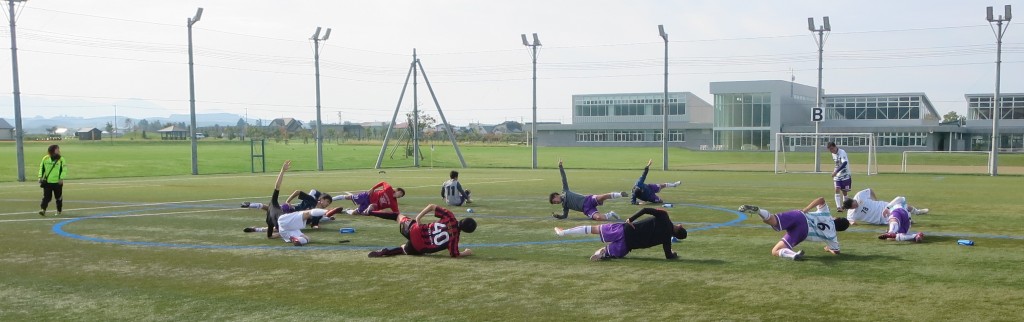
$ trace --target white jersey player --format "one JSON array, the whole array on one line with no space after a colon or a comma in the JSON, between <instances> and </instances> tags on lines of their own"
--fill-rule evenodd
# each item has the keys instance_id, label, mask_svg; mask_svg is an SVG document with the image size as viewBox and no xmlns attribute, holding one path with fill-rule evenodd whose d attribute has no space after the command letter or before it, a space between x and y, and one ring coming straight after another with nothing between
<instances>
[{"instance_id":1,"label":"white jersey player","mask_svg":"<svg viewBox=\"0 0 1024 322\"><path fill-rule=\"evenodd\" d=\"M282 215L278 218L279 233L282 239L286 242L290 242L297 246L303 246L309 242L309 238L302 233L301 229L305 227L305 223L313 217L323 217L328 210L317 208L316 209L294 212Z\"/></svg>"},{"instance_id":2,"label":"white jersey player","mask_svg":"<svg viewBox=\"0 0 1024 322\"><path fill-rule=\"evenodd\" d=\"M738 209L743 212L758 215L763 221L777 231L785 230L786 234L782 238L772 249L772 255L795 260L802 259L804 251L794 251L793 248L804 240L819 241L826 243L824 250L830 253L838 255L840 251L837 235L837 231L845 231L849 226L849 222L844 218L832 218L824 198L818 198L801 210L792 210L774 214L765 209L761 209L757 206L743 205Z\"/></svg>"},{"instance_id":3,"label":"white jersey player","mask_svg":"<svg viewBox=\"0 0 1024 322\"><path fill-rule=\"evenodd\" d=\"M847 209L847 218L851 224L862 222L877 225L887 225L892 210L897 207L905 208L910 215L918 215L927 213L930 210L926 208L916 208L906 204L906 198L902 196L895 197L892 201L888 202L878 200L872 188L868 188L860 191L851 199L846 199L842 206Z\"/></svg>"},{"instance_id":4,"label":"white jersey player","mask_svg":"<svg viewBox=\"0 0 1024 322\"><path fill-rule=\"evenodd\" d=\"M834 142L829 142L827 145L828 150L831 152L833 161L835 165L832 175L834 181L835 193L834 195L836 206L840 212L844 210L842 203L847 197L848 192L852 189L852 177L850 172L849 159L845 150L838 148Z\"/></svg>"},{"instance_id":5,"label":"white jersey player","mask_svg":"<svg viewBox=\"0 0 1024 322\"><path fill-rule=\"evenodd\" d=\"M470 199L470 190L464 190L462 186L458 180L459 174L458 172L454 170L450 172L450 179L444 182L441 188L441 196L448 205L461 206L465 203L473 203Z\"/></svg>"}]
</instances>

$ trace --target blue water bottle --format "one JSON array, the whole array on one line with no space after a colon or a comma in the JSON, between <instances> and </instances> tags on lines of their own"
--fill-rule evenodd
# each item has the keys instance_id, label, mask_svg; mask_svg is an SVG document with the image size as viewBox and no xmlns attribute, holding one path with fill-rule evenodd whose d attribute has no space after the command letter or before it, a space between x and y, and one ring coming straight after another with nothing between
<instances>
[{"instance_id":1,"label":"blue water bottle","mask_svg":"<svg viewBox=\"0 0 1024 322\"><path fill-rule=\"evenodd\" d=\"M351 233L355 233L355 229L350 227L344 227L339 229L339 233L344 234Z\"/></svg>"}]
</instances>

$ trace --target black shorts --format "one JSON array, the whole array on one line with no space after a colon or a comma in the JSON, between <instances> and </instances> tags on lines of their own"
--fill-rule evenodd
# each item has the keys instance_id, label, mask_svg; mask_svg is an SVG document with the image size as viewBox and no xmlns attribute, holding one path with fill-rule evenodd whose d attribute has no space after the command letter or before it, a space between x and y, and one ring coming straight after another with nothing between
<instances>
[{"instance_id":1,"label":"black shorts","mask_svg":"<svg viewBox=\"0 0 1024 322\"><path fill-rule=\"evenodd\" d=\"M411 218L405 217L404 221L400 222L400 232L402 236L406 238L406 242L401 246L406 255L422 255L423 253L417 250L411 245L410 234L411 226L417 222Z\"/></svg>"}]
</instances>

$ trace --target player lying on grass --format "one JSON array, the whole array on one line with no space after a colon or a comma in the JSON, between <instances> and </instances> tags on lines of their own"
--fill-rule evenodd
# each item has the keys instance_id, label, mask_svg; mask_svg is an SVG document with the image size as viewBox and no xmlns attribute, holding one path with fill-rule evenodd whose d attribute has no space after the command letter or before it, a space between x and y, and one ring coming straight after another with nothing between
<instances>
[{"instance_id":1,"label":"player lying on grass","mask_svg":"<svg viewBox=\"0 0 1024 322\"><path fill-rule=\"evenodd\" d=\"M266 232L269 239L276 238L276 233L279 229L278 220L283 214L295 212L294 208L289 204L282 205L278 203L280 188L283 181L284 173L290 169L290 160L286 160L283 164L275 183L274 190L271 197L270 204L266 205L257 203L259 206L253 209L263 209L266 213L266 219L267 227L248 227L243 229L243 232ZM315 206L320 208L324 201L321 197L318 202L316 198L313 201ZM327 196L327 200L325 206L330 204L330 195L322 194ZM324 213L317 212L321 217Z\"/></svg>"},{"instance_id":2,"label":"player lying on grass","mask_svg":"<svg viewBox=\"0 0 1024 322\"><path fill-rule=\"evenodd\" d=\"M398 206L398 198L402 198L405 194L404 188L394 188L388 183L383 181L378 183L369 190L354 194L347 194L334 197L335 200L351 200L356 207L345 212L349 214L369 215L372 211L380 211L385 209L389 209L396 214L400 213ZM334 215L339 212L343 211L342 208L335 208L328 212L326 219L333 220Z\"/></svg>"},{"instance_id":3,"label":"player lying on grass","mask_svg":"<svg viewBox=\"0 0 1024 322\"><path fill-rule=\"evenodd\" d=\"M293 212L281 215L278 219L278 224L280 237L286 242L290 242L295 246L302 246L310 242L309 237L303 234L301 230L311 218L318 217L322 217L328 210L316 208L315 209Z\"/></svg>"},{"instance_id":4,"label":"player lying on grass","mask_svg":"<svg viewBox=\"0 0 1024 322\"><path fill-rule=\"evenodd\" d=\"M624 257L632 250L662 245L666 259L675 259L679 257L672 247L672 237L682 240L687 237L687 232L682 224L673 224L667 212L663 209L643 208L629 218L623 223L612 223L597 225L587 225L566 229L555 227L555 232L558 236L575 235L598 234L607 245L597 250L590 258L593 261ZM634 222L637 218L646 214L652 215L653 217Z\"/></svg>"},{"instance_id":5,"label":"player lying on grass","mask_svg":"<svg viewBox=\"0 0 1024 322\"><path fill-rule=\"evenodd\" d=\"M562 204L563 211L561 215L553 214L553 217L560 219L568 218L569 210L573 210L581 212L591 219L599 221L613 218L619 219L618 215L612 211L603 215L598 212L597 206L603 205L605 200L623 197L628 197L628 193L624 192L614 192L597 195L581 195L570 190L567 181L565 172L563 167L563 163L560 159L558 165L562 181L563 189L562 193L554 192L549 195L549 203L554 204Z\"/></svg>"},{"instance_id":6,"label":"player lying on grass","mask_svg":"<svg viewBox=\"0 0 1024 322\"><path fill-rule=\"evenodd\" d=\"M786 234L782 238L771 250L771 255L794 260L800 260L804 254L803 250L794 252L793 248L804 240L821 241L826 243L824 250L836 255L840 254L840 247L837 236L837 231L845 231L850 225L846 218L832 218L824 198L817 198L801 210L792 210L774 214L757 206L747 205L740 206L739 210L746 213L758 215L763 221L777 231L785 230Z\"/></svg>"},{"instance_id":7,"label":"player lying on grass","mask_svg":"<svg viewBox=\"0 0 1024 322\"><path fill-rule=\"evenodd\" d=\"M632 189L631 203L635 205L641 203L636 200L641 200L642 202L657 203L663 203L663 200L656 194L664 188L669 187L677 187L682 181L678 181L671 183L647 184L645 182L652 160L649 160L642 174Z\"/></svg>"},{"instance_id":8,"label":"player lying on grass","mask_svg":"<svg viewBox=\"0 0 1024 322\"><path fill-rule=\"evenodd\" d=\"M382 249L368 253L368 257L381 257L399 255L422 255L437 252L447 249L451 257L468 256L472 254L471 248L459 251L460 232L471 233L476 230L476 221L472 218L465 218L460 221L448 210L433 204L427 206L413 219L397 213L373 212L374 216L391 220L395 220L399 223L401 235L406 238L406 242L399 247ZM430 223L422 222L423 217L431 213L440 220Z\"/></svg>"},{"instance_id":9,"label":"player lying on grass","mask_svg":"<svg viewBox=\"0 0 1024 322\"><path fill-rule=\"evenodd\" d=\"M328 207L333 201L331 195L313 189L308 193L298 190L296 190L288 197L283 205L281 205L281 209L286 213L311 209L315 208L324 209ZM269 208L268 205L256 202L242 202L240 207L244 208L265 210ZM319 228L319 222L322 217L313 217L308 224L313 228ZM301 201L294 205L290 203L297 198Z\"/></svg>"},{"instance_id":10,"label":"player lying on grass","mask_svg":"<svg viewBox=\"0 0 1024 322\"><path fill-rule=\"evenodd\" d=\"M906 203L906 198L902 196L898 196L888 203L884 201L879 201L874 193L873 189L870 188L859 191L852 199L845 199L843 203L843 208L847 209L847 218L852 225L861 222L877 225L886 225L892 208L899 207L906 209L910 215L919 215L928 213L930 209L924 208L916 208Z\"/></svg>"},{"instance_id":11,"label":"player lying on grass","mask_svg":"<svg viewBox=\"0 0 1024 322\"><path fill-rule=\"evenodd\" d=\"M924 237L924 233L920 232L915 234L909 233L912 223L910 220L910 215L908 211L900 206L897 206L892 209L891 214L888 218L889 227L886 233L879 235L878 238L884 240L909 241L922 242Z\"/></svg>"}]
</instances>

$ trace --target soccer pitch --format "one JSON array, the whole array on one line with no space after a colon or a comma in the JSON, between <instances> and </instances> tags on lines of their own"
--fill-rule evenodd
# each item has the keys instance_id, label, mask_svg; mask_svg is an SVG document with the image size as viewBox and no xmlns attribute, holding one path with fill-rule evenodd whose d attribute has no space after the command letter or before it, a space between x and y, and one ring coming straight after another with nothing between
<instances>
[{"instance_id":1,"label":"soccer pitch","mask_svg":"<svg viewBox=\"0 0 1024 322\"><path fill-rule=\"evenodd\" d=\"M557 169L459 169L462 184L473 191L472 214L464 207L448 207L460 218L472 216L480 223L475 233L462 235L462 246L474 249L474 256L454 260L445 254L368 258L368 251L403 243L396 223L372 217L343 216L306 233L313 241L299 248L259 233L242 233L243 227L263 225L263 212L238 208L241 201L267 202L279 164L268 163L266 174L208 175L69 180L65 187L65 213L59 217L37 215L40 190L32 183L0 183L3 204L0 267L0 321L60 320L131 321L310 320L467 320L620 320L624 321L743 320L1019 320L1023 317L1024 218L1019 215L1021 177L917 174L854 175L854 191L873 187L881 200L903 194L911 204L932 209L930 214L915 217L914 231L923 231L927 238L920 244L876 240L883 227L857 225L839 234L843 255L825 254L822 243L805 241L796 248L808 252L801 262L783 260L768 253L783 234L734 210L741 204L755 204L775 212L801 208L817 196L832 202L832 183L827 174L773 174L768 172L664 171L653 165L647 183L682 181L681 187L664 189L660 195L675 206L668 209L673 220L687 225L690 237L674 246L681 259L665 260L660 247L632 251L627 258L593 263L587 258L602 244L595 235L556 237L552 228L596 224L577 212L564 221L550 217L560 206L548 204L547 195L562 189ZM296 171L287 173L281 193L315 188L332 193L365 190L382 179L409 192L400 202L402 213L413 215L429 203L440 203L439 190L450 168L372 170ZM649 157L643 156L632 170L579 169L565 161L571 190L586 194L629 190ZM626 199L607 201L599 210L613 210L625 218L639 209ZM957 239L974 239L974 247L956 245ZM356 234L338 234L341 227L355 227ZM349 207L352 203L341 200L331 205Z\"/></svg>"}]
</instances>

